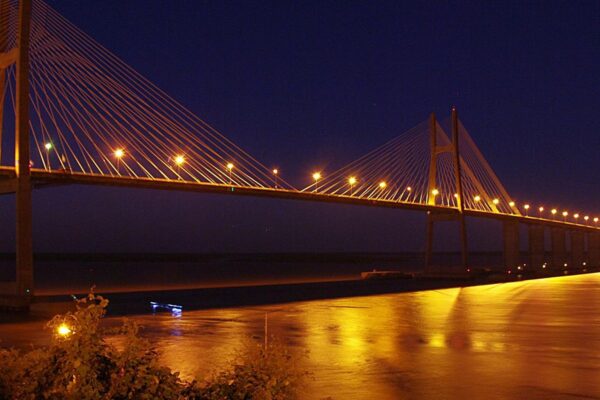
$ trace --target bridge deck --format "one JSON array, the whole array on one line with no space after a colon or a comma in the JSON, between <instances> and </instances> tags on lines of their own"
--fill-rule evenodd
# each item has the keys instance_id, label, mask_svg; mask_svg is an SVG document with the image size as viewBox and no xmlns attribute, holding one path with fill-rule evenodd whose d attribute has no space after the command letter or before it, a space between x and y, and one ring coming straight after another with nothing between
<instances>
[{"instance_id":1,"label":"bridge deck","mask_svg":"<svg viewBox=\"0 0 600 400\"><path fill-rule=\"evenodd\" d=\"M335 195L316 192L307 192L277 188L240 186L189 181L119 176L111 176L59 171L49 171L35 168L30 171L34 187L39 188L50 186L70 184L123 187L145 189L181 191L274 198L367 206L392 208L430 212L439 214L458 215L458 209L444 206L435 206L419 203L394 201L344 195ZM557 220L551 220L542 218L472 210L465 210L466 216L506 221L512 221L530 224L540 224L545 226L594 232L600 230L598 227ZM14 167L0 167L0 179L9 180L15 176Z\"/></svg>"}]
</instances>

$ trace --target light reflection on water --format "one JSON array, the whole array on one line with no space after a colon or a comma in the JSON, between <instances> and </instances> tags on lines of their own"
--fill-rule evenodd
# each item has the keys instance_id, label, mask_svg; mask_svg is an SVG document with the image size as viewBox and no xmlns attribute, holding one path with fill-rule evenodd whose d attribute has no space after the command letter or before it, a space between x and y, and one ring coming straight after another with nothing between
<instances>
[{"instance_id":1,"label":"light reflection on water","mask_svg":"<svg viewBox=\"0 0 600 400\"><path fill-rule=\"evenodd\" d=\"M364 399L428 398L511 399L541 399L600 398L600 274L592 274L465 288L294 303L268 306L184 312L180 318L173 318L168 313L133 317L145 327L144 333L156 343L166 364L182 372L183 377L203 376L226 365L248 338L263 340L264 316L268 312L269 333L294 346L309 350L309 357L303 362L314 375L303 398Z\"/></svg>"}]
</instances>

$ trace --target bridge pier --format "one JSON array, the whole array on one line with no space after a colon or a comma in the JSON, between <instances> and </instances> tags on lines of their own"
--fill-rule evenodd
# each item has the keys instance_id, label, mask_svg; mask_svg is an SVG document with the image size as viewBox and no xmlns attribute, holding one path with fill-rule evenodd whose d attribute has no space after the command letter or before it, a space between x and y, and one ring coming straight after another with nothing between
<instances>
[{"instance_id":1,"label":"bridge pier","mask_svg":"<svg viewBox=\"0 0 600 400\"><path fill-rule=\"evenodd\" d=\"M504 267L508 270L514 270L521 264L520 257L519 223L516 221L504 221L503 224L504 258Z\"/></svg>"},{"instance_id":2,"label":"bridge pier","mask_svg":"<svg viewBox=\"0 0 600 400\"><path fill-rule=\"evenodd\" d=\"M588 235L588 254L587 252L588 265L593 268L600 268L600 232L589 232Z\"/></svg>"},{"instance_id":3,"label":"bridge pier","mask_svg":"<svg viewBox=\"0 0 600 400\"><path fill-rule=\"evenodd\" d=\"M19 5L19 16L16 58L10 59L10 63L16 63L15 136L15 168L16 222L16 282L1 286L0 307L27 309L33 294L33 260L32 237L32 190L30 170L29 121L29 46L31 10L31 0L20 0ZM5 10L4 6L0 7L0 11ZM7 33L1 31L0 36ZM0 42L5 43L1 38Z\"/></svg>"},{"instance_id":4,"label":"bridge pier","mask_svg":"<svg viewBox=\"0 0 600 400\"><path fill-rule=\"evenodd\" d=\"M564 228L553 227L551 231L552 269L565 269L565 265L567 265L566 240L566 232Z\"/></svg>"},{"instance_id":5,"label":"bridge pier","mask_svg":"<svg viewBox=\"0 0 600 400\"><path fill-rule=\"evenodd\" d=\"M585 252L585 236L583 231L574 230L570 231L571 253L571 264L573 268L585 268L586 263Z\"/></svg>"},{"instance_id":6,"label":"bridge pier","mask_svg":"<svg viewBox=\"0 0 600 400\"><path fill-rule=\"evenodd\" d=\"M529 225L528 231L529 241L528 247L529 251L529 262L530 268L534 271L539 271L543 269L546 262L545 257L545 229L543 225Z\"/></svg>"}]
</instances>

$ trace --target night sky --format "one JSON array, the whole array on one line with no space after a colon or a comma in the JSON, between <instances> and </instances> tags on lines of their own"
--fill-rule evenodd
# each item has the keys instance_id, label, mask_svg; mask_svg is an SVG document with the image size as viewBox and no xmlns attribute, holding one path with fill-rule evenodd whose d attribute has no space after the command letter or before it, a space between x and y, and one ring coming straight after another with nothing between
<instances>
[{"instance_id":1,"label":"night sky","mask_svg":"<svg viewBox=\"0 0 600 400\"><path fill-rule=\"evenodd\" d=\"M600 215L598 172L600 141L600 1L441 2L355 1L276 2L107 0L93 1L50 1L59 12L266 165L279 167L284 177L297 187L305 187L314 168L332 171L426 119L431 111L446 117L452 104L458 107L460 118L514 199ZM424 215L405 211L251 198L107 188L59 187L34 192L34 248L40 252L132 252L395 251L423 249ZM3 222L0 232L0 251L14 251L14 216L10 195L0 200ZM500 250L497 235L476 235L496 227L472 223L473 248Z\"/></svg>"}]
</instances>

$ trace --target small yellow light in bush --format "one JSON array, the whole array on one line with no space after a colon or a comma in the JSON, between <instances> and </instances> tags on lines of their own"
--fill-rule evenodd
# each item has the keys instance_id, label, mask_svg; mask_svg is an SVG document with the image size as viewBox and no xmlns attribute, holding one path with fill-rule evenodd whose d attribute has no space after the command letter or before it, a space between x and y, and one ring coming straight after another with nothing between
<instances>
[{"instance_id":1,"label":"small yellow light in bush","mask_svg":"<svg viewBox=\"0 0 600 400\"><path fill-rule=\"evenodd\" d=\"M59 336L65 337L71 334L72 332L71 328L65 323L63 323L58 326L56 331Z\"/></svg>"}]
</instances>

